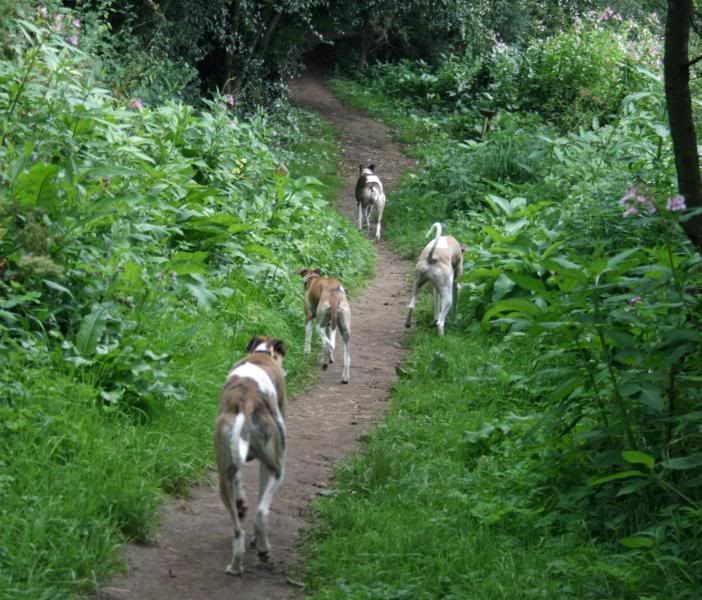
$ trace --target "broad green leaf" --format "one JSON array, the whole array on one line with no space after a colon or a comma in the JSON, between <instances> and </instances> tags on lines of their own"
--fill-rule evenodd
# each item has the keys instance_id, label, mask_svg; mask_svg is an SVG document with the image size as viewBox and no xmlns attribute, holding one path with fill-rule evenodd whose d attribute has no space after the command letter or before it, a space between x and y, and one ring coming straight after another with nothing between
<instances>
[{"instance_id":1,"label":"broad green leaf","mask_svg":"<svg viewBox=\"0 0 702 600\"><path fill-rule=\"evenodd\" d=\"M73 295L70 290L63 286L53 281L47 279L43 279L44 284L53 289L67 295L73 299Z\"/></svg>"},{"instance_id":2,"label":"broad green leaf","mask_svg":"<svg viewBox=\"0 0 702 600\"><path fill-rule=\"evenodd\" d=\"M623 459L631 464L642 464L646 466L651 472L655 465L655 461L653 457L648 454L638 451L627 450L622 452Z\"/></svg>"},{"instance_id":3,"label":"broad green leaf","mask_svg":"<svg viewBox=\"0 0 702 600\"><path fill-rule=\"evenodd\" d=\"M255 254L263 257L268 259L272 259L274 255L272 251L268 248L259 244L252 243L252 244L245 245L243 249L246 254Z\"/></svg>"},{"instance_id":4,"label":"broad green leaf","mask_svg":"<svg viewBox=\"0 0 702 600\"><path fill-rule=\"evenodd\" d=\"M618 542L624 546L631 548L650 548L654 546L654 542L651 538L640 536L632 536L619 539Z\"/></svg>"},{"instance_id":5,"label":"broad green leaf","mask_svg":"<svg viewBox=\"0 0 702 600\"><path fill-rule=\"evenodd\" d=\"M58 166L53 164L37 163L28 171L21 172L17 177L11 189L11 197L19 204L23 206L30 207L38 206L45 207L49 207L56 203L57 199L57 188L55 184L55 179L58 173Z\"/></svg>"},{"instance_id":6,"label":"broad green leaf","mask_svg":"<svg viewBox=\"0 0 702 600\"><path fill-rule=\"evenodd\" d=\"M203 308L209 308L217 302L217 296L203 284L194 284L188 283L186 285L189 292L195 299L198 305Z\"/></svg>"},{"instance_id":7,"label":"broad green leaf","mask_svg":"<svg viewBox=\"0 0 702 600\"><path fill-rule=\"evenodd\" d=\"M205 262L208 256L208 252L187 252L181 251L175 253L171 259L167 264L166 270L180 275L193 274L193 273L204 274L208 273L208 268Z\"/></svg>"},{"instance_id":8,"label":"broad green leaf","mask_svg":"<svg viewBox=\"0 0 702 600\"><path fill-rule=\"evenodd\" d=\"M507 234L511 236L517 233L530 223L526 219L520 219L516 221L512 221L508 222L505 226L505 230Z\"/></svg>"},{"instance_id":9,"label":"broad green leaf","mask_svg":"<svg viewBox=\"0 0 702 600\"><path fill-rule=\"evenodd\" d=\"M673 458L662 461L663 466L668 469L675 470L686 470L696 468L702 466L702 452L699 452L685 457Z\"/></svg>"},{"instance_id":10,"label":"broad green leaf","mask_svg":"<svg viewBox=\"0 0 702 600\"><path fill-rule=\"evenodd\" d=\"M489 310L485 314L482 321L485 326L493 316L505 313L512 313L514 312L522 314L533 315L539 314L541 311L535 304L527 300L518 298L513 298L500 301Z\"/></svg>"},{"instance_id":11,"label":"broad green leaf","mask_svg":"<svg viewBox=\"0 0 702 600\"><path fill-rule=\"evenodd\" d=\"M643 477L646 475L638 470L626 470L628 471L623 471L610 475L602 477L596 478L590 480L589 485L593 486L598 485L612 481L630 478L633 477Z\"/></svg>"},{"instance_id":12,"label":"broad green leaf","mask_svg":"<svg viewBox=\"0 0 702 600\"><path fill-rule=\"evenodd\" d=\"M543 282L536 278L517 273L507 273L506 275L519 286L535 292L545 292L546 288Z\"/></svg>"},{"instance_id":13,"label":"broad green leaf","mask_svg":"<svg viewBox=\"0 0 702 600\"><path fill-rule=\"evenodd\" d=\"M498 196L492 194L488 194L487 197L488 202L496 213L495 207L499 207L507 216L511 216L513 213L513 208L510 202L505 199Z\"/></svg>"},{"instance_id":14,"label":"broad green leaf","mask_svg":"<svg viewBox=\"0 0 702 600\"><path fill-rule=\"evenodd\" d=\"M510 292L515 286L514 282L505 274L503 272L495 281L493 287L493 293L492 297L493 301L497 301L501 299Z\"/></svg>"},{"instance_id":15,"label":"broad green leaf","mask_svg":"<svg viewBox=\"0 0 702 600\"><path fill-rule=\"evenodd\" d=\"M297 189L303 189L312 186L321 187L325 187L327 186L315 177L311 176L304 176L298 178L293 182L293 186Z\"/></svg>"},{"instance_id":16,"label":"broad green leaf","mask_svg":"<svg viewBox=\"0 0 702 600\"><path fill-rule=\"evenodd\" d=\"M101 306L96 306L82 321L76 337L75 346L82 357L88 357L93 355L106 327L107 319L106 311Z\"/></svg>"}]
</instances>

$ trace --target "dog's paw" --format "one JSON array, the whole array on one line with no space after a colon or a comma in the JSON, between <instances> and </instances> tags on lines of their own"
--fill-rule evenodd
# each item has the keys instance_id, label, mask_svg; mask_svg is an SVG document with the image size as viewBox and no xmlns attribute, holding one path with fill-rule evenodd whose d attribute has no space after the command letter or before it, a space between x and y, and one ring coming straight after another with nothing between
<instances>
[{"instance_id":1,"label":"dog's paw","mask_svg":"<svg viewBox=\"0 0 702 600\"><path fill-rule=\"evenodd\" d=\"M225 571L226 574L236 576L241 576L243 573L243 567L241 564L237 565L234 565L234 563L230 563L227 567Z\"/></svg>"},{"instance_id":2,"label":"dog's paw","mask_svg":"<svg viewBox=\"0 0 702 600\"><path fill-rule=\"evenodd\" d=\"M328 369L328 365L329 364L325 363L323 364L322 365L322 370L326 370Z\"/></svg>"},{"instance_id":3,"label":"dog's paw","mask_svg":"<svg viewBox=\"0 0 702 600\"><path fill-rule=\"evenodd\" d=\"M266 563L269 561L270 557L270 553L269 549L264 551L258 551L258 557L260 561Z\"/></svg>"},{"instance_id":4,"label":"dog's paw","mask_svg":"<svg viewBox=\"0 0 702 600\"><path fill-rule=\"evenodd\" d=\"M348 384L349 382L349 381L347 378L346 380L342 379L341 383L344 384Z\"/></svg>"},{"instance_id":5,"label":"dog's paw","mask_svg":"<svg viewBox=\"0 0 702 600\"><path fill-rule=\"evenodd\" d=\"M243 500L239 499L236 500L237 513L239 518L241 519L245 517L248 508L246 504Z\"/></svg>"}]
</instances>

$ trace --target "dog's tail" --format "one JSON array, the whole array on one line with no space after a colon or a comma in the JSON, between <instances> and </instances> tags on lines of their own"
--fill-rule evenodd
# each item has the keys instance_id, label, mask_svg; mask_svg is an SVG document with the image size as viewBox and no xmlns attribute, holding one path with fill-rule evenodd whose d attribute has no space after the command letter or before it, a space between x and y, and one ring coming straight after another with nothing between
<instances>
[{"instance_id":1,"label":"dog's tail","mask_svg":"<svg viewBox=\"0 0 702 600\"><path fill-rule=\"evenodd\" d=\"M441 223L435 222L427 233L425 237L429 237L431 235L432 231L436 230L436 234L428 256L428 263L434 263L433 254L435 249L442 234L442 228Z\"/></svg>"},{"instance_id":2,"label":"dog's tail","mask_svg":"<svg viewBox=\"0 0 702 600\"><path fill-rule=\"evenodd\" d=\"M245 462L248 455L249 445L249 440L245 439L242 435L243 428L245 423L245 416L243 412L239 412L236 416L232 427L229 434L230 449L233 462L239 466Z\"/></svg>"}]
</instances>

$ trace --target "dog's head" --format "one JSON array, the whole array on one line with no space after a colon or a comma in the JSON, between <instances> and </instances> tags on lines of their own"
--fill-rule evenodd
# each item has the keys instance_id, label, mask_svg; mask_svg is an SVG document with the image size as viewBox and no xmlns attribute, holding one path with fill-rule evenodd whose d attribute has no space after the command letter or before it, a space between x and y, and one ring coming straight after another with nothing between
<instances>
[{"instance_id":1,"label":"dog's head","mask_svg":"<svg viewBox=\"0 0 702 600\"><path fill-rule=\"evenodd\" d=\"M304 283L305 289L309 286L310 282L315 278L321 276L321 268L312 269L306 268L301 268L295 273L302 277Z\"/></svg>"},{"instance_id":2,"label":"dog's head","mask_svg":"<svg viewBox=\"0 0 702 600\"><path fill-rule=\"evenodd\" d=\"M369 165L365 168L361 163L359 166L359 174L360 176L365 175L371 175L374 173L375 165L373 164Z\"/></svg>"},{"instance_id":3,"label":"dog's head","mask_svg":"<svg viewBox=\"0 0 702 600\"><path fill-rule=\"evenodd\" d=\"M246 351L250 353L259 352L268 354L281 366L286 352L284 341L268 336L256 335L251 338L246 347Z\"/></svg>"}]
</instances>

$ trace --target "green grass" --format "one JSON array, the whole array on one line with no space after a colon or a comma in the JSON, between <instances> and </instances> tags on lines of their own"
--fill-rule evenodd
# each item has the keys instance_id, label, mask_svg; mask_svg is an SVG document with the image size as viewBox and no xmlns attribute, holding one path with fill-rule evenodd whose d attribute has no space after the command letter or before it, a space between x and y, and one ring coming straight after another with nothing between
<instances>
[{"instance_id":1,"label":"green grass","mask_svg":"<svg viewBox=\"0 0 702 600\"><path fill-rule=\"evenodd\" d=\"M235 292L207 313L187 306L146 305L139 314L140 328L154 354L169 353L173 360L166 366L169 381L186 389L185 400L169 402L146 415L113 411L98 402L99 386L54 354L27 363L18 353L3 374L0 408L0 597L4 599L57 599L92 593L110 574L123 567L118 550L123 542L151 538L165 494L186 495L213 460L211 433L220 389L227 370L242 353L250 335L264 332L286 340L289 395L299 391L312 379L317 364L301 355L304 335L301 288L295 280L280 293L270 293L265 284L254 285L242 273L235 273L227 283ZM335 174L340 149L331 128L316 117L299 115L296 147L287 146L292 176L317 175L327 185L326 196L333 199L339 182ZM374 249L342 216L330 209L328 226L343 232L343 244L331 249L314 248L314 231L306 238L289 242L308 246L310 258L332 252L348 287L355 290L373 273Z\"/></svg>"}]
</instances>

